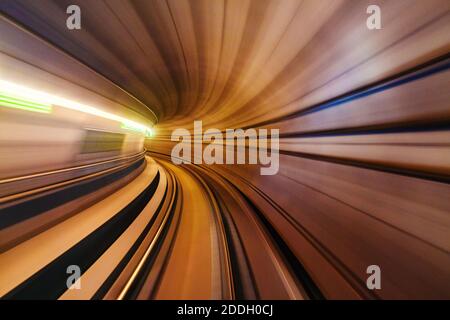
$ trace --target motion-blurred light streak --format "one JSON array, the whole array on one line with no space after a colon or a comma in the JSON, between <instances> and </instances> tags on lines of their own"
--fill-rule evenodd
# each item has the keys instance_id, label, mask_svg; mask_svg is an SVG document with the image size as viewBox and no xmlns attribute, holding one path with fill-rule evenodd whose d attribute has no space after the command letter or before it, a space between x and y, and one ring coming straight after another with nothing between
<instances>
[{"instance_id":1,"label":"motion-blurred light streak","mask_svg":"<svg viewBox=\"0 0 450 320\"><path fill-rule=\"evenodd\" d=\"M0 92L0 106L8 107L13 108L29 111L45 113L51 113L53 107L49 104L37 103L35 103L29 100L19 99L9 95L5 95Z\"/></svg>"},{"instance_id":2,"label":"motion-blurred light streak","mask_svg":"<svg viewBox=\"0 0 450 320\"><path fill-rule=\"evenodd\" d=\"M37 110L39 106L53 105L89 114L115 121L123 124L123 128L136 131L136 130L150 137L151 128L136 122L91 106L67 99L60 96L38 90L4 80L0 80L0 92L4 92L13 96L18 97L21 99L27 99L31 101L35 101L39 104L34 104Z\"/></svg>"}]
</instances>

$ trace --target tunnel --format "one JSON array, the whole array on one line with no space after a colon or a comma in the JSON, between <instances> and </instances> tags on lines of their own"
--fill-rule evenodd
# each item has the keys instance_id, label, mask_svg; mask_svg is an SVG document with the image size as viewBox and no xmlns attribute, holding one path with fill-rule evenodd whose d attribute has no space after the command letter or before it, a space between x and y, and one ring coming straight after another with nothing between
<instances>
[{"instance_id":1,"label":"tunnel","mask_svg":"<svg viewBox=\"0 0 450 320\"><path fill-rule=\"evenodd\" d=\"M444 0L0 0L0 298L6 300L42 299L57 300L383 300L450 299L450 1Z\"/></svg>"}]
</instances>

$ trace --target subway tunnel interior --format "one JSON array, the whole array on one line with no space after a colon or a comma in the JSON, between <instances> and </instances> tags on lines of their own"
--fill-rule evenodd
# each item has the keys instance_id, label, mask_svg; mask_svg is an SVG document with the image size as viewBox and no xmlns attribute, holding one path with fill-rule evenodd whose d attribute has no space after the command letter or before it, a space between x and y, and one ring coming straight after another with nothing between
<instances>
[{"instance_id":1,"label":"subway tunnel interior","mask_svg":"<svg viewBox=\"0 0 450 320\"><path fill-rule=\"evenodd\" d=\"M96 0L1 0L0 11L0 297L7 299L450 299L450 4L448 0L415 1L411 0ZM368 28L368 6L381 8L381 29ZM76 11L68 10L75 4L79 8L80 28L68 28ZM78 281L70 282L73 270L80 272Z\"/></svg>"}]
</instances>

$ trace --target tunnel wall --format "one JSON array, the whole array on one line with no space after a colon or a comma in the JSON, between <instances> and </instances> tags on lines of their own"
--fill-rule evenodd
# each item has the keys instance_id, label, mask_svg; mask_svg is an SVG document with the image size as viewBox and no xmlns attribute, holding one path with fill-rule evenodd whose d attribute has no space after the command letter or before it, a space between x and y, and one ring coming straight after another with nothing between
<instances>
[{"instance_id":1,"label":"tunnel wall","mask_svg":"<svg viewBox=\"0 0 450 320\"><path fill-rule=\"evenodd\" d=\"M229 1L162 2L136 1L132 3L118 2L109 8L102 2L80 2L93 4L85 16L85 29L76 35L58 27L65 18L64 7L69 1L48 1L44 7L29 1L16 1L5 10L9 16L23 22L24 26L137 96L159 116L157 136L146 140L147 149L156 157L170 155L175 142L170 140L172 129L183 128L192 130L193 120L203 120L204 128L264 128L280 130L280 169L275 176L261 176L259 165L200 165L208 175L218 176L245 196L269 228L273 228L309 273L326 298L437 298L450 296L449 219L449 98L450 5L448 1L376 1L385 12L382 32L370 31L365 27L366 7L373 1L306 1L300 11L300 2L290 1L284 6L275 1ZM116 86L92 80L93 75L74 62L64 67L59 62L60 50L52 65L45 61L54 50L45 51L41 56L28 54L20 45L8 46L2 40L2 52L29 60L31 64L44 65L62 77L76 77L79 85L128 103L130 95L122 96ZM382 291L369 291L366 286L367 266L380 265L382 273ZM115 15L116 19L98 27L96 21ZM10 20L1 18L2 30L11 29ZM152 119L154 115L141 106L137 111ZM139 42L129 36L129 31L144 35Z\"/></svg>"}]
</instances>

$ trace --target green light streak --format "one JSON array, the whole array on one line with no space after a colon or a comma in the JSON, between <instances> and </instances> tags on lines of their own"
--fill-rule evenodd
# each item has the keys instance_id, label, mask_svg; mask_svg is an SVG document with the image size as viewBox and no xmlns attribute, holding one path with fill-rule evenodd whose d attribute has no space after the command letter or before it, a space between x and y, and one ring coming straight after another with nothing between
<instances>
[{"instance_id":1,"label":"green light streak","mask_svg":"<svg viewBox=\"0 0 450 320\"><path fill-rule=\"evenodd\" d=\"M17 104L7 102L0 100L0 106L1 106L18 109L28 111L43 113L50 113L51 111L51 107L47 108L49 109L37 108L33 106Z\"/></svg>"},{"instance_id":2,"label":"green light streak","mask_svg":"<svg viewBox=\"0 0 450 320\"><path fill-rule=\"evenodd\" d=\"M126 123L122 123L121 126L122 129L130 130L144 134L147 137L152 137L153 135L153 133L151 129L139 126L135 126L131 124Z\"/></svg>"},{"instance_id":3,"label":"green light streak","mask_svg":"<svg viewBox=\"0 0 450 320\"><path fill-rule=\"evenodd\" d=\"M5 104L6 104L9 106L17 106L30 108L34 109L38 109L44 111L48 111L49 109L49 107L45 107L39 106L34 105L25 103L19 103L14 101L2 99L0 97L0 103Z\"/></svg>"},{"instance_id":4,"label":"green light streak","mask_svg":"<svg viewBox=\"0 0 450 320\"><path fill-rule=\"evenodd\" d=\"M134 126L128 124L122 123L121 126L122 129L131 130L136 132L145 133L145 130L142 128Z\"/></svg>"},{"instance_id":5,"label":"green light streak","mask_svg":"<svg viewBox=\"0 0 450 320\"><path fill-rule=\"evenodd\" d=\"M153 137L154 135L153 130L151 129L146 130L146 134L145 132L146 137Z\"/></svg>"},{"instance_id":6,"label":"green light streak","mask_svg":"<svg viewBox=\"0 0 450 320\"><path fill-rule=\"evenodd\" d=\"M38 103L25 100L16 98L10 96L6 96L0 93L0 100L4 100L11 103L15 103L28 105L38 107L42 107L46 108L51 105L46 104Z\"/></svg>"},{"instance_id":7,"label":"green light streak","mask_svg":"<svg viewBox=\"0 0 450 320\"><path fill-rule=\"evenodd\" d=\"M45 104L33 102L13 97L2 94L0 94L0 106L1 106L18 109L28 111L44 113L48 113L52 112L52 106L48 104Z\"/></svg>"}]
</instances>

